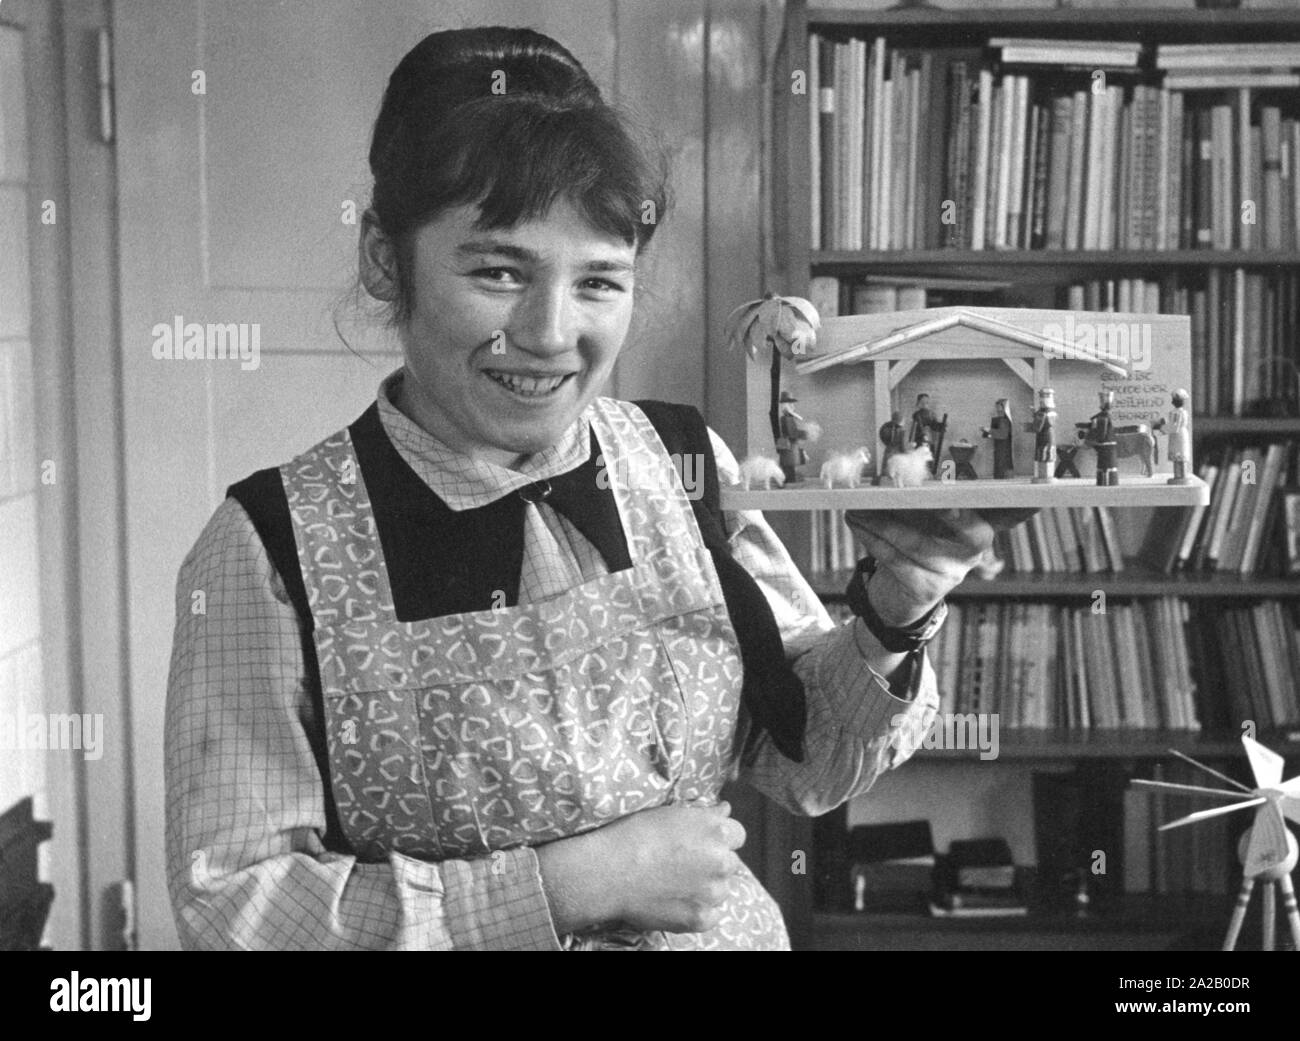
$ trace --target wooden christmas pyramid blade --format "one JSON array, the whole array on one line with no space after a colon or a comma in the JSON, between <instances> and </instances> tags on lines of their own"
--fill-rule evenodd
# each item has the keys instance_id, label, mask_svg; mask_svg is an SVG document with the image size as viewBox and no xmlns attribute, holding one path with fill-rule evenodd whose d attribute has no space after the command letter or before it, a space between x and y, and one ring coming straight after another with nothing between
<instances>
[{"instance_id":1,"label":"wooden christmas pyramid blade","mask_svg":"<svg viewBox=\"0 0 1300 1041\"><path fill-rule=\"evenodd\" d=\"M1250 761L1257 788L1273 788L1280 784L1285 763L1283 757L1243 734L1242 741Z\"/></svg>"},{"instance_id":2,"label":"wooden christmas pyramid blade","mask_svg":"<svg viewBox=\"0 0 1300 1041\"><path fill-rule=\"evenodd\" d=\"M1266 805L1257 811L1244 863L1244 872L1247 877L1254 877L1271 868L1285 859L1288 851L1286 828L1281 811L1273 805Z\"/></svg>"},{"instance_id":3,"label":"wooden christmas pyramid blade","mask_svg":"<svg viewBox=\"0 0 1300 1041\"><path fill-rule=\"evenodd\" d=\"M1254 806L1263 806L1269 801L1261 797L1233 805L1214 808L1195 812L1184 817L1159 827L1158 831L1164 831Z\"/></svg>"},{"instance_id":4,"label":"wooden christmas pyramid blade","mask_svg":"<svg viewBox=\"0 0 1300 1041\"><path fill-rule=\"evenodd\" d=\"M1179 783L1154 781L1143 779L1134 779L1130 783L1143 787L1209 796L1230 801L1245 800L1254 798L1254 793L1249 791L1242 793Z\"/></svg>"},{"instance_id":5,"label":"wooden christmas pyramid blade","mask_svg":"<svg viewBox=\"0 0 1300 1041\"><path fill-rule=\"evenodd\" d=\"M1214 769L1175 749L1169 749L1170 753L1175 756L1243 792L1251 793L1252 789L1236 780Z\"/></svg>"}]
</instances>

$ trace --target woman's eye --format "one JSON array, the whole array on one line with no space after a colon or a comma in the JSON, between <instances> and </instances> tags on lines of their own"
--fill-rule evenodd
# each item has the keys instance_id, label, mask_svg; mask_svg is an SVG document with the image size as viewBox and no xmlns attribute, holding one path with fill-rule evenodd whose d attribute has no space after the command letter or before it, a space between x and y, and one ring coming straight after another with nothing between
<instances>
[{"instance_id":1,"label":"woman's eye","mask_svg":"<svg viewBox=\"0 0 1300 1041\"><path fill-rule=\"evenodd\" d=\"M503 284L510 284L518 281L518 273L513 269L505 267L489 267L479 269L473 272L474 276L492 282Z\"/></svg>"},{"instance_id":2,"label":"woman's eye","mask_svg":"<svg viewBox=\"0 0 1300 1041\"><path fill-rule=\"evenodd\" d=\"M626 288L623 284L606 279L600 278L590 278L583 283L584 287L603 292L618 293L626 292Z\"/></svg>"}]
</instances>

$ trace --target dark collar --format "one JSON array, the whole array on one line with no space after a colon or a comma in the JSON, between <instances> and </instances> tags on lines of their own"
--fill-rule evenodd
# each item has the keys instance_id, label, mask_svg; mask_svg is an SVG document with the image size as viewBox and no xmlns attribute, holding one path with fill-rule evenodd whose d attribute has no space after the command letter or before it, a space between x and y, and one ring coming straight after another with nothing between
<instances>
[{"instance_id":1,"label":"dark collar","mask_svg":"<svg viewBox=\"0 0 1300 1041\"><path fill-rule=\"evenodd\" d=\"M372 404L349 429L370 500L386 562L398 621L412 621L517 604L523 552L524 497L541 499L571 522L596 548L611 573L632 567L613 490L596 477L604 464L602 448L592 428L589 458L573 470L506 495L482 507L456 511L427 486L402 457L384 431L376 405Z\"/></svg>"}]
</instances>

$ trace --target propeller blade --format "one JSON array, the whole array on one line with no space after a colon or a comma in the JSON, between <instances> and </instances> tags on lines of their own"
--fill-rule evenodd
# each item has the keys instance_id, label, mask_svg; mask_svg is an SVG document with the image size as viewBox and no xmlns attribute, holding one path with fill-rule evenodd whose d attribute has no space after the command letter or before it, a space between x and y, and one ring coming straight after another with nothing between
<instances>
[{"instance_id":1,"label":"propeller blade","mask_svg":"<svg viewBox=\"0 0 1300 1041\"><path fill-rule=\"evenodd\" d=\"M1285 796L1294 798L1300 796L1300 773L1298 775L1280 784L1278 788Z\"/></svg>"},{"instance_id":2,"label":"propeller blade","mask_svg":"<svg viewBox=\"0 0 1300 1041\"><path fill-rule=\"evenodd\" d=\"M1167 791L1174 791L1202 795L1206 795L1225 800L1245 800L1255 797L1253 792L1240 793L1236 792L1178 783L1154 781L1142 779L1135 779L1130 782L1139 786Z\"/></svg>"},{"instance_id":3,"label":"propeller blade","mask_svg":"<svg viewBox=\"0 0 1300 1041\"><path fill-rule=\"evenodd\" d=\"M1287 794L1277 801L1279 808L1284 816L1296 824L1300 824L1300 794Z\"/></svg>"},{"instance_id":4,"label":"propeller blade","mask_svg":"<svg viewBox=\"0 0 1300 1041\"><path fill-rule=\"evenodd\" d=\"M1227 776L1175 749L1169 749L1170 753L1177 757L1244 792L1251 792L1250 788L1236 780Z\"/></svg>"},{"instance_id":5,"label":"propeller blade","mask_svg":"<svg viewBox=\"0 0 1300 1041\"><path fill-rule=\"evenodd\" d=\"M1285 763L1284 758L1253 739L1243 735L1242 741L1251 764L1256 784L1258 788L1277 787L1281 781Z\"/></svg>"},{"instance_id":6,"label":"propeller blade","mask_svg":"<svg viewBox=\"0 0 1300 1041\"><path fill-rule=\"evenodd\" d=\"M1195 812L1177 820L1163 825L1158 828L1159 831L1164 831L1192 823L1233 812L1241 809L1265 805L1268 801L1262 797L1233 805L1214 808Z\"/></svg>"},{"instance_id":7,"label":"propeller blade","mask_svg":"<svg viewBox=\"0 0 1300 1041\"><path fill-rule=\"evenodd\" d=\"M1249 877L1256 876L1284 860L1288 852L1286 828L1281 811L1271 805L1262 807L1258 810L1252 828L1244 865L1244 872Z\"/></svg>"}]
</instances>

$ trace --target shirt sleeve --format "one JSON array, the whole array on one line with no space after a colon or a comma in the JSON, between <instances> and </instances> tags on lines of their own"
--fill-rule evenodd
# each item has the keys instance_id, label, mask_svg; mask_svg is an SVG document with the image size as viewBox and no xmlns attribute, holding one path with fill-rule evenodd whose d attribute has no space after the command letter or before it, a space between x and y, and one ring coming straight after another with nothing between
<instances>
[{"instance_id":1,"label":"shirt sleeve","mask_svg":"<svg viewBox=\"0 0 1300 1041\"><path fill-rule=\"evenodd\" d=\"M182 943L188 949L560 949L533 849L521 848L478 859L425 862L394 853L386 862L366 863L323 847L326 821L323 781L307 735L315 716L298 617L248 515L234 499L224 501L180 569L176 597L176 623L165 719L166 850L170 897Z\"/></svg>"},{"instance_id":2,"label":"shirt sleeve","mask_svg":"<svg viewBox=\"0 0 1300 1041\"><path fill-rule=\"evenodd\" d=\"M882 773L910 759L935 717L939 703L936 675L924 653L906 691L892 692L886 679L870 668L860 648L861 619L838 625L794 564L789 553L758 510L725 511L725 521L734 558L753 576L771 606L795 672L804 683L807 708L804 761L798 764L784 757L766 734L758 739L756 759L739 776L792 812L817 816L868 790ZM710 428L709 432L722 487L738 483L740 467L725 442ZM741 735L749 728L742 709Z\"/></svg>"}]
</instances>

